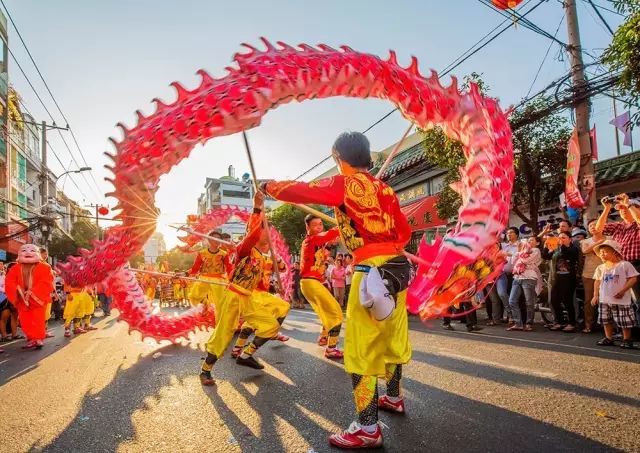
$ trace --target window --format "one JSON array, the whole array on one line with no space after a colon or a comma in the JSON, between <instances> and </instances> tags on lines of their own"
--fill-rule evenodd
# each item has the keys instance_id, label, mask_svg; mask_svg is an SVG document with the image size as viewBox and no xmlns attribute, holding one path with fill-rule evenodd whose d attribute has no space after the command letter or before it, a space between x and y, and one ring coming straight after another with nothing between
<instances>
[{"instance_id":1,"label":"window","mask_svg":"<svg viewBox=\"0 0 640 453\"><path fill-rule=\"evenodd\" d=\"M251 197L250 191L234 190L223 190L223 196L226 197L241 198L246 199L250 199Z\"/></svg>"},{"instance_id":2,"label":"window","mask_svg":"<svg viewBox=\"0 0 640 453\"><path fill-rule=\"evenodd\" d=\"M445 175L441 175L434 178L430 181L431 183L431 194L434 195L442 191L445 187Z\"/></svg>"}]
</instances>

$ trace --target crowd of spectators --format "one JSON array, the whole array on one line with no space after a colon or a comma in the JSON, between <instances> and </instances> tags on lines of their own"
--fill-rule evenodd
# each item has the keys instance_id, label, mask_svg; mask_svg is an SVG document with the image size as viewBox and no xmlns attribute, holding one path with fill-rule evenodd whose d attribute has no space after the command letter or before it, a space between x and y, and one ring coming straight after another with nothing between
<instances>
[{"instance_id":1,"label":"crowd of spectators","mask_svg":"<svg viewBox=\"0 0 640 453\"><path fill-rule=\"evenodd\" d=\"M549 222L536 237L520 238L520 231L513 226L508 229L500 248L506 262L503 271L486 295L487 323L491 327L503 323L509 331L533 331L536 306L550 305L553 322L544 323L549 330L570 333L578 331L587 334L601 327L605 330L605 337L597 343L605 347L613 344L614 327L622 331L622 348L631 348L630 329L638 326L640 298L640 279L636 277L640 271L640 203L630 200L626 193L613 197L606 197L602 199L603 211L598 218L587 221L587 231L562 219L556 226ZM613 209L619 213L620 221L609 221ZM444 329L452 329L450 318L443 318Z\"/></svg>"}]
</instances>

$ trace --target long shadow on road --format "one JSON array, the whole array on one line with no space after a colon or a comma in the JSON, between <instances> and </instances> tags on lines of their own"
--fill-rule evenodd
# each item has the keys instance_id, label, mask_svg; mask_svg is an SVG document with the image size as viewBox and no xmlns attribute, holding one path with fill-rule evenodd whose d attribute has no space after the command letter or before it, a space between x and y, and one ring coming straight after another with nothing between
<instances>
[{"instance_id":1,"label":"long shadow on road","mask_svg":"<svg viewBox=\"0 0 640 453\"><path fill-rule=\"evenodd\" d=\"M333 424L345 429L354 418L350 380L340 365L321 358L322 348L296 347L296 340L290 346L266 345L257 353L268 366L263 372L238 367L226 355L217 363L214 373L220 384L211 388L201 388L195 379L190 380L195 387L181 390L188 392L203 392L210 400L221 421L201 419L202 426L193 426L193 432L174 432L175 426L167 425L167 435L177 435L184 438L213 430L208 451L281 452L303 443L317 452L333 451L326 442ZM424 382L406 378L403 383L408 395L408 416L381 414L381 420L390 427L384 430L386 451L411 452L440 451L517 451L524 452L587 451L591 452L612 451L610 447L549 424L504 409L450 393L428 385L429 376L425 376ZM77 417L44 450L54 452L84 451L101 452L115 452L124 442L136 439L136 429L132 419L134 412L145 408L147 397L160 398L160 391L177 380L184 385L187 377L193 377L197 371L197 358L202 353L167 345L161 351L172 351L173 356L154 361L146 356L127 369L120 369L113 380L99 392L84 397ZM296 329L295 339L304 343L314 343L318 332L302 332ZM228 442L215 433L215 427L222 424L233 434L233 440ZM258 438L247 426L247 416L258 418L260 428ZM521 377L500 374L499 378L511 383ZM442 359L426 354L417 358L431 362ZM466 372L462 364L445 363L462 373ZM179 414L167 413L167 424ZM251 411L239 409L244 404L251 405Z\"/></svg>"}]
</instances>

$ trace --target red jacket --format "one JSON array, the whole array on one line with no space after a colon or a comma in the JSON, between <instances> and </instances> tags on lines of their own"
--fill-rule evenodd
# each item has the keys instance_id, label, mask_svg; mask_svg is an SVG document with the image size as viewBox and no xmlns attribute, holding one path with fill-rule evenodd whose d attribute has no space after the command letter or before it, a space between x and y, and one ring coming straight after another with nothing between
<instances>
[{"instance_id":1,"label":"red jacket","mask_svg":"<svg viewBox=\"0 0 640 453\"><path fill-rule=\"evenodd\" d=\"M18 263L11 268L6 276L5 285L5 289L7 297L12 304L18 308L27 310L31 308L46 306L46 304L51 303L51 294L54 288L54 281L50 265L43 263L37 263L31 268L30 279L27 275L27 282L24 281L23 268L23 264ZM29 289L31 296L26 304L23 297Z\"/></svg>"},{"instance_id":2,"label":"red jacket","mask_svg":"<svg viewBox=\"0 0 640 453\"><path fill-rule=\"evenodd\" d=\"M265 188L268 194L278 200L295 203L315 203L334 207L338 228L343 241L347 248L353 255L355 264L374 256L401 254L411 235L411 229L400 207L398 200L393 190L383 182L366 172L358 172L348 176L340 175L308 183L291 181L269 182Z\"/></svg>"}]
</instances>

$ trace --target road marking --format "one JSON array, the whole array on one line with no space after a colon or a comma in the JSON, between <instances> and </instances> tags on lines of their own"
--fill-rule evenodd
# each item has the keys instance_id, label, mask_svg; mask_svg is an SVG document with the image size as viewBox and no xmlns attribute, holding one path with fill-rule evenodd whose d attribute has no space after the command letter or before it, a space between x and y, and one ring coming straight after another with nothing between
<instances>
[{"instance_id":1,"label":"road marking","mask_svg":"<svg viewBox=\"0 0 640 453\"><path fill-rule=\"evenodd\" d=\"M489 339L494 338L510 340L534 344L539 344L555 346L578 349L582 350L595 351L602 353L619 355L628 356L640 359L640 354L627 353L623 352L613 351L609 349L595 348L573 345L535 340L517 338L495 335L487 335L483 338ZM470 335L476 337L482 336L482 334L470 332L462 332L456 331L455 334L466 335Z\"/></svg>"},{"instance_id":2,"label":"road marking","mask_svg":"<svg viewBox=\"0 0 640 453\"><path fill-rule=\"evenodd\" d=\"M448 350L438 349L435 352L436 355L462 360L478 364L491 366L502 369L518 372L524 374L532 375L545 378L554 378L559 376L555 373L540 371L511 365L507 365L497 362L480 359L475 357L467 356L450 352Z\"/></svg>"}]
</instances>

